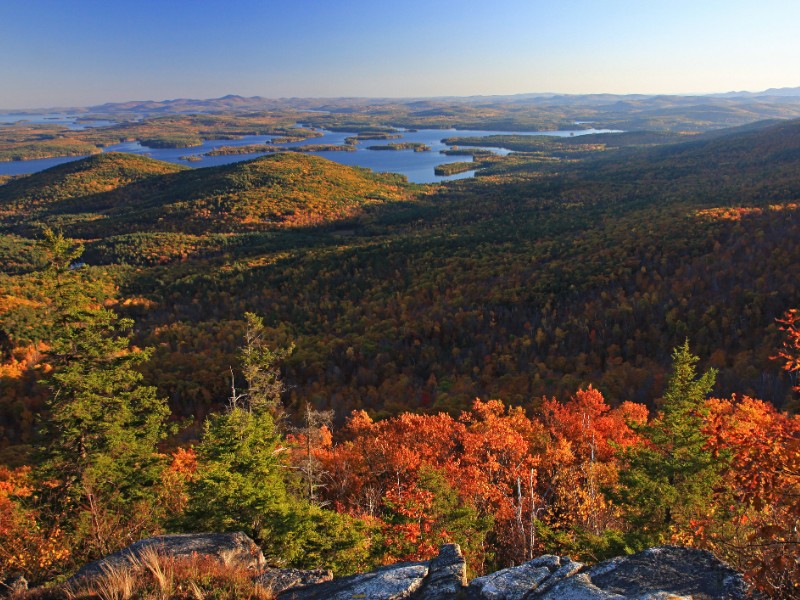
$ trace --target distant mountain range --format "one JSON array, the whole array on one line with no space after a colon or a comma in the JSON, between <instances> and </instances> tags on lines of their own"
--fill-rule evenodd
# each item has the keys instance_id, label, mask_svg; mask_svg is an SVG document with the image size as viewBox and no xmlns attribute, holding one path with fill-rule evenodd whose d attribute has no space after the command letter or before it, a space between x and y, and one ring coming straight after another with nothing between
<instances>
[{"instance_id":1,"label":"distant mountain range","mask_svg":"<svg viewBox=\"0 0 800 600\"><path fill-rule=\"evenodd\" d=\"M800 87L786 87L782 88L771 88L767 90L758 92L748 92L744 91L715 94L708 94L712 97L733 98L759 98L763 97L768 98L796 98L800 97Z\"/></svg>"},{"instance_id":2,"label":"distant mountain range","mask_svg":"<svg viewBox=\"0 0 800 600\"><path fill-rule=\"evenodd\" d=\"M760 92L731 92L705 95L587 94L532 93L511 95L430 97L426 98L361 98L353 97L331 98L288 98L272 99L259 96L245 97L233 94L213 99L175 99L159 101L133 101L118 103L109 103L88 107L87 112L106 114L144 113L148 114L240 110L307 110L334 111L381 104L404 105L417 104L424 106L430 103L455 102L496 104L548 102L569 105L608 105L618 103L630 103L637 104L647 102L678 104L693 103L700 104L714 101L718 99L751 101L755 99L800 101L800 87L792 88L773 88Z\"/></svg>"},{"instance_id":3,"label":"distant mountain range","mask_svg":"<svg viewBox=\"0 0 800 600\"><path fill-rule=\"evenodd\" d=\"M245 97L231 94L219 98L202 100L198 99L175 99L159 101L148 100L142 101L132 101L117 103L109 103L88 107L87 111L103 113L138 113L142 112L149 113L176 113L210 109L223 110L273 109L282 107L282 102L257 96L253 97Z\"/></svg>"},{"instance_id":4,"label":"distant mountain range","mask_svg":"<svg viewBox=\"0 0 800 600\"><path fill-rule=\"evenodd\" d=\"M110 115L146 115L233 111L296 110L337 112L378 105L427 105L440 102L496 105L545 103L550 104L600 106L649 103L681 105L690 102L696 104L714 103L721 100L751 102L755 100L775 103L800 102L800 87L787 88L772 88L759 92L733 91L724 93L691 95L619 94L583 94L529 93L510 95L450 96L443 97L387 98L343 97L337 98L269 98L258 96L247 97L231 94L219 98L197 99L140 100L106 103L87 107L57 108L29 110L0 110L0 114L10 114L26 112L43 113L55 111L63 111Z\"/></svg>"}]
</instances>

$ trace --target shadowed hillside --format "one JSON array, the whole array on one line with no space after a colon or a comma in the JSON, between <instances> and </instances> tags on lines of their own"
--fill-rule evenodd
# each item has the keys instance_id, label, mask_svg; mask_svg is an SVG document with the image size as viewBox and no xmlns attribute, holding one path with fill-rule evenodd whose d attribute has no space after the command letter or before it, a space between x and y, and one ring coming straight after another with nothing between
<instances>
[{"instance_id":1,"label":"shadowed hillside","mask_svg":"<svg viewBox=\"0 0 800 600\"><path fill-rule=\"evenodd\" d=\"M5 214L15 215L14 211L23 211L35 214L45 211L57 211L62 201L109 192L152 177L186 170L186 167L131 154L115 153L104 153L53 167L26 177L18 177L0 189L0 205Z\"/></svg>"},{"instance_id":2,"label":"shadowed hillside","mask_svg":"<svg viewBox=\"0 0 800 600\"><path fill-rule=\"evenodd\" d=\"M407 196L405 178L392 175L376 175L367 170L343 166L320 158L284 153L225 166L193 170L143 157L114 153L91 158L60 166L12 182L1 189L0 203L6 215L5 223L29 228L37 221L60 228L76 237L97 237L134 231L151 231L195 233L242 231L320 224L355 216L366 206L403 199Z\"/></svg>"}]
</instances>

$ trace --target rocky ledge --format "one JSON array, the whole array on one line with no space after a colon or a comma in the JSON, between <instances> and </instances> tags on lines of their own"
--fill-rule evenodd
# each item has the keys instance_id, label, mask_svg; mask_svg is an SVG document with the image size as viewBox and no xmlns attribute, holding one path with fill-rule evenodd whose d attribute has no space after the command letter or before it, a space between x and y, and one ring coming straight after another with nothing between
<instances>
[{"instance_id":1,"label":"rocky ledge","mask_svg":"<svg viewBox=\"0 0 800 600\"><path fill-rule=\"evenodd\" d=\"M82 580L90 580L100 576L114 568L130 565L148 549L152 549L169 556L180 558L195 556L205 556L215 558L223 562L258 571L265 566L266 562L261 550L250 537L241 532L227 533L173 534L144 539L120 551L84 566L68 581L72 583L78 583Z\"/></svg>"},{"instance_id":2,"label":"rocky ledge","mask_svg":"<svg viewBox=\"0 0 800 600\"><path fill-rule=\"evenodd\" d=\"M649 549L634 555L615 558L590 567L565 557L545 555L526 563L472 580L464 597L471 599L511 600L622 600L626 599L647 600L719 599L734 600L749 598L747 587L741 575L706 551L670 546Z\"/></svg>"},{"instance_id":3,"label":"rocky ledge","mask_svg":"<svg viewBox=\"0 0 800 600\"><path fill-rule=\"evenodd\" d=\"M162 536L141 541L122 551L86 566L73 579L90 579L104 572L108 566L116 566L135 557L148 547L157 547L159 552L175 556L200 555L233 560L252 570L254 579L273 590L279 600L351 600L357 598L373 600L441 600L453 598L465 600L658 600L715 599L736 600L749 598L747 587L741 575L706 551L670 546L652 548L634 555L619 557L591 566L564 557L544 555L526 563L467 581L465 560L456 544L443 545L437 558L428 561L400 563L380 568L372 572L334 579L329 571L321 570L306 571L265 567L263 557L251 539L241 533Z\"/></svg>"}]
</instances>

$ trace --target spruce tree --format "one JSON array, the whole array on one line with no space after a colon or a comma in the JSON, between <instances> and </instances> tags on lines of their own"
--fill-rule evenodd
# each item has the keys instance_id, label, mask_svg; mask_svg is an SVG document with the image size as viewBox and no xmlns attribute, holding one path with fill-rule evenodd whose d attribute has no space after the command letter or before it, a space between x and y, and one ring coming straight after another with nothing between
<instances>
[{"instance_id":1,"label":"spruce tree","mask_svg":"<svg viewBox=\"0 0 800 600\"><path fill-rule=\"evenodd\" d=\"M232 379L228 409L223 414L211 415L205 423L203 437L197 448L198 472L190 487L190 503L184 518L184 525L194 530L244 531L268 551L278 546L290 527L291 505L285 482L285 470L281 464L282 441L276 427L274 415L281 415L280 395L282 388L276 362L292 350L269 350L264 337L263 321L251 313L247 313L244 346L241 353L242 367L248 386L242 391L238 391Z\"/></svg>"},{"instance_id":2,"label":"spruce tree","mask_svg":"<svg viewBox=\"0 0 800 600\"><path fill-rule=\"evenodd\" d=\"M356 519L325 510L291 494L287 484L295 472L286 461L287 449L276 421L283 414L280 396L282 389L277 363L291 352L292 347L275 350L268 348L262 319L247 312L245 337L241 358L247 386L241 391L232 383L229 404L225 413L210 416L205 423L203 436L197 448L197 471L189 486L189 504L179 524L181 528L198 531L243 531L257 542L269 560L303 568L326 566L341 575L372 566L365 538L367 527Z\"/></svg>"},{"instance_id":3,"label":"spruce tree","mask_svg":"<svg viewBox=\"0 0 800 600\"><path fill-rule=\"evenodd\" d=\"M266 410L253 411L239 405L231 404L225 413L211 416L206 421L202 439L196 450L198 465L196 476L190 486L190 503L185 515L186 525L193 530L243 531L266 549L273 547L289 525L290 515L290 502L286 489L280 457L282 450L272 417Z\"/></svg>"},{"instance_id":4,"label":"spruce tree","mask_svg":"<svg viewBox=\"0 0 800 600\"><path fill-rule=\"evenodd\" d=\"M92 281L85 269L75 265L83 247L47 230L41 248L49 261L40 279L48 309L49 345L48 361L52 369L43 380L51 391L41 425L42 435L40 477L51 491L51 500L79 547L88 555L99 555L131 542L154 525L152 508L163 462L156 444L165 436L165 422L169 412L166 402L158 397L155 387L141 385L142 375L134 368L149 357L149 352L131 348L129 333L134 322L121 318L103 304L102 285Z\"/></svg>"},{"instance_id":5,"label":"spruce tree","mask_svg":"<svg viewBox=\"0 0 800 600\"><path fill-rule=\"evenodd\" d=\"M660 413L647 425L637 428L645 440L643 444L633 447L622 454L624 467L620 474L620 489L610 495L625 511L625 516L631 527L629 542L633 550L669 541L670 535L685 526L692 517L704 513L710 503L721 466L706 447L707 437L702 431L703 420L707 413L704 401L714 386L716 372L712 369L698 377L696 373L697 357L691 354L687 340L682 346L674 350L672 371L666 388Z\"/></svg>"}]
</instances>

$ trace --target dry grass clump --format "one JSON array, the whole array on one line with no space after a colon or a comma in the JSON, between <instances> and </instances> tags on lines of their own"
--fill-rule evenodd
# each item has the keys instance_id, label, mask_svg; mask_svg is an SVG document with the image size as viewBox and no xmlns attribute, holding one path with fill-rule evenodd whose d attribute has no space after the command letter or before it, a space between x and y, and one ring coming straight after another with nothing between
<instances>
[{"instance_id":1,"label":"dry grass clump","mask_svg":"<svg viewBox=\"0 0 800 600\"><path fill-rule=\"evenodd\" d=\"M190 558L178 558L165 555L154 548L147 548L127 564L104 568L103 575L76 587L67 587L33 590L13 596L15 600L274 600L274 595L271 590L254 581L254 572L228 561L206 556L194 556Z\"/></svg>"}]
</instances>

